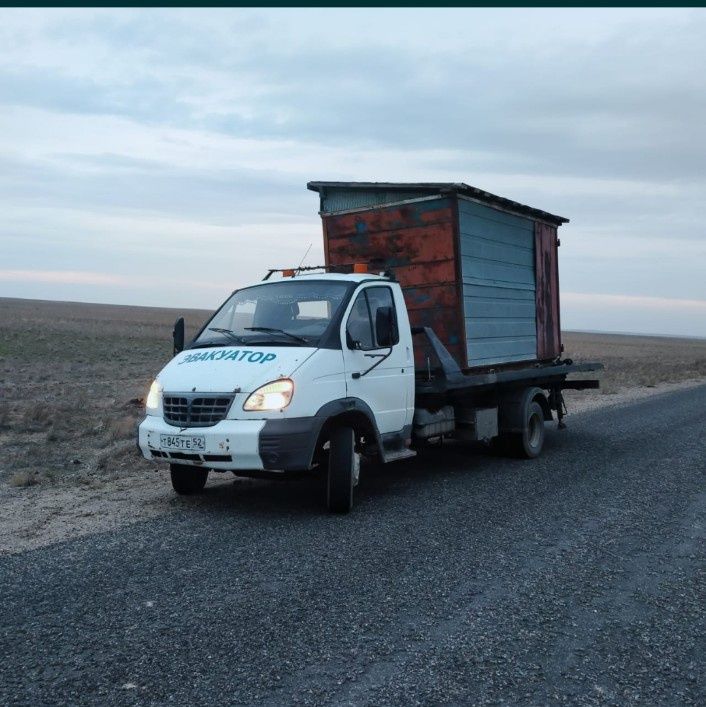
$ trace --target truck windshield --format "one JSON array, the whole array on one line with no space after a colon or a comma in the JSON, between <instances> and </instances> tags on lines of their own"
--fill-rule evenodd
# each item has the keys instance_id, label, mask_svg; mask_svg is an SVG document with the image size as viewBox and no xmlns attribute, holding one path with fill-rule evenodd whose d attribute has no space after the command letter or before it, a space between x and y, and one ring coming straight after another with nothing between
<instances>
[{"instance_id":1,"label":"truck windshield","mask_svg":"<svg viewBox=\"0 0 706 707\"><path fill-rule=\"evenodd\" d=\"M237 343L248 344L266 344L276 346L316 346L344 300L349 283L332 281L289 280L249 287L235 292L217 312L193 343L192 347L215 346Z\"/></svg>"}]
</instances>

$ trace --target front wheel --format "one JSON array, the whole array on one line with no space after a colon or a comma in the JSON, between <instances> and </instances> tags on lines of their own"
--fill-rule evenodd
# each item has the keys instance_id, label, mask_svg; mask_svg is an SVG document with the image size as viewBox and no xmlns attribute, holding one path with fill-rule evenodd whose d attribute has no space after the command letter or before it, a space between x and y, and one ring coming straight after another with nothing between
<instances>
[{"instance_id":1,"label":"front wheel","mask_svg":"<svg viewBox=\"0 0 706 707\"><path fill-rule=\"evenodd\" d=\"M355 450L355 439L354 430L349 427L339 427L332 432L330 442L327 487L327 506L329 511L336 513L347 513L353 508L353 490L356 480L356 470L357 456Z\"/></svg>"},{"instance_id":2,"label":"front wheel","mask_svg":"<svg viewBox=\"0 0 706 707\"><path fill-rule=\"evenodd\" d=\"M172 486L175 492L181 495L192 495L198 493L203 490L207 480L209 470L204 468L187 465L175 464L170 464L170 470Z\"/></svg>"}]
</instances>

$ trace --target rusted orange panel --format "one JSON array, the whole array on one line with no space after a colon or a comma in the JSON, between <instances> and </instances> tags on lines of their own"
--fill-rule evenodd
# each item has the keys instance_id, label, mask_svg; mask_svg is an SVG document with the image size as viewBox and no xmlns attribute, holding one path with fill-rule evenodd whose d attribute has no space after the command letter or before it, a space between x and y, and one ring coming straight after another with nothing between
<instances>
[{"instance_id":1,"label":"rusted orange panel","mask_svg":"<svg viewBox=\"0 0 706 707\"><path fill-rule=\"evenodd\" d=\"M373 254L378 258L383 257L388 266L398 266L413 263L430 262L449 258L449 254L453 252L453 233L444 223L410 228L406 227L390 231L372 231L368 230L329 239L328 247L331 257L342 263L365 255L369 260Z\"/></svg>"},{"instance_id":2,"label":"rusted orange panel","mask_svg":"<svg viewBox=\"0 0 706 707\"><path fill-rule=\"evenodd\" d=\"M455 310L457 306L458 289L454 283L450 285L428 286L415 287L407 286L403 289L408 311L412 311L420 309L427 309L431 306L444 307ZM429 277L429 282L436 282L433 278Z\"/></svg>"},{"instance_id":3,"label":"rusted orange panel","mask_svg":"<svg viewBox=\"0 0 706 707\"><path fill-rule=\"evenodd\" d=\"M558 357L561 353L561 340L559 306L558 259L557 254L557 228L543 223L535 222L536 308L537 354L538 360L548 360Z\"/></svg>"},{"instance_id":4,"label":"rusted orange panel","mask_svg":"<svg viewBox=\"0 0 706 707\"><path fill-rule=\"evenodd\" d=\"M364 233L378 233L441 223L447 223L451 215L449 199L438 199L430 201L423 201L405 205L392 207L383 207L354 213L324 216L328 222L328 233L330 239Z\"/></svg>"},{"instance_id":5,"label":"rusted orange panel","mask_svg":"<svg viewBox=\"0 0 706 707\"><path fill-rule=\"evenodd\" d=\"M342 215L324 215L325 249L328 265L345 265L356 262L372 262L385 265L393 270L401 266L412 265L419 266L440 261L455 261L454 230L454 216L449 199L441 199L431 202L420 202L402 207L389 207Z\"/></svg>"},{"instance_id":6,"label":"rusted orange panel","mask_svg":"<svg viewBox=\"0 0 706 707\"><path fill-rule=\"evenodd\" d=\"M406 287L425 286L432 286L444 284L450 284L456 286L456 270L455 261L451 260L445 260L441 261L429 261L418 264L393 267L396 278Z\"/></svg>"}]
</instances>

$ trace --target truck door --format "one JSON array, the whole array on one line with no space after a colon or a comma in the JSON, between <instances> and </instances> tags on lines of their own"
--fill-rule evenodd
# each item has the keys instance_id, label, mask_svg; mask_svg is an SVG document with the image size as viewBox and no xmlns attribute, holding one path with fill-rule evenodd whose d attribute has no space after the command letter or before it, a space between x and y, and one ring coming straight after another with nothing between
<instances>
[{"instance_id":1,"label":"truck door","mask_svg":"<svg viewBox=\"0 0 706 707\"><path fill-rule=\"evenodd\" d=\"M410 401L410 388L413 397L414 369L409 350L409 342L401 342L396 308L392 288L386 285L368 286L357 294L349 311L343 334L343 349L346 378L347 396L362 399L373 411L381 434L401 431L409 421L408 408ZM390 345L381 345L377 338L375 322L380 308L388 308L394 318L393 336Z\"/></svg>"}]
</instances>

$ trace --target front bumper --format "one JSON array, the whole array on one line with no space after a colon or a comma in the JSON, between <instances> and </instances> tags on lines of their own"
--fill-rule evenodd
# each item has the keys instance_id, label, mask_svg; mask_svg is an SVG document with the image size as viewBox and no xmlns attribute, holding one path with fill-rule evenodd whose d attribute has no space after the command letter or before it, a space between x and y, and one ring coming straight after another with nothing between
<instances>
[{"instance_id":1,"label":"front bumper","mask_svg":"<svg viewBox=\"0 0 706 707\"><path fill-rule=\"evenodd\" d=\"M138 446L145 459L203 466L213 469L241 471L303 471L311 467L318 438L324 419L318 416L269 420L224 420L211 427L196 427L181 429L168 424L160 417L148 415L138 427ZM160 448L160 434L202 435L205 439L205 450L197 453L168 451Z\"/></svg>"},{"instance_id":2,"label":"front bumper","mask_svg":"<svg viewBox=\"0 0 706 707\"><path fill-rule=\"evenodd\" d=\"M214 469L233 470L265 470L259 452L259 444L260 432L265 425L265 420L224 420L211 427L180 429L166 423L161 417L148 415L138 427L138 445L145 459L203 466ZM205 439L205 450L198 453L179 452L162 450L160 446L160 434L178 435L202 435Z\"/></svg>"}]
</instances>

